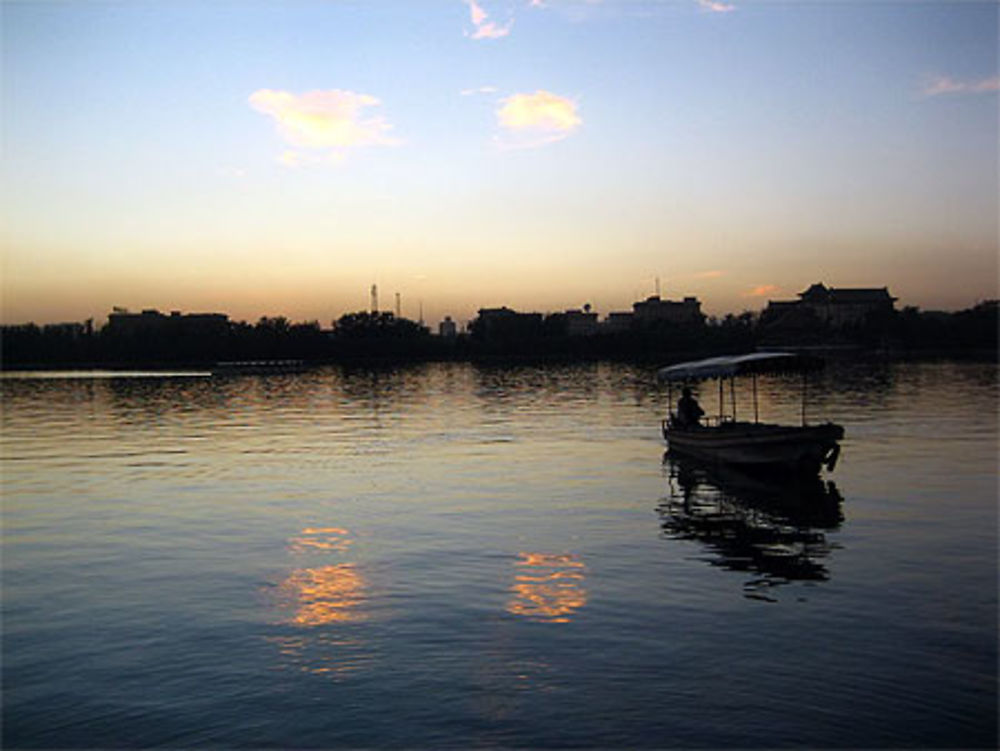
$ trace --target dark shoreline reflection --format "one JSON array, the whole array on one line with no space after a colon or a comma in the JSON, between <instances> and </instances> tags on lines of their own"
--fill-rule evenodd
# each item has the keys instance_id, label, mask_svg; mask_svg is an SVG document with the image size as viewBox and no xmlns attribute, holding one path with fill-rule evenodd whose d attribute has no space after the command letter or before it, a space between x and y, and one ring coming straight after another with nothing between
<instances>
[{"instance_id":1,"label":"dark shoreline reflection","mask_svg":"<svg viewBox=\"0 0 1000 751\"><path fill-rule=\"evenodd\" d=\"M709 565L752 574L744 584L744 596L774 602L773 588L794 581L825 582L831 576L825 562L836 546L827 539L826 532L837 530L843 520L841 495L833 482L814 477L809 478L748 474L732 468L697 462L666 453L664 457L664 468L668 478L670 495L659 502L657 510L664 536L670 539L697 541L710 553Z\"/></svg>"}]
</instances>

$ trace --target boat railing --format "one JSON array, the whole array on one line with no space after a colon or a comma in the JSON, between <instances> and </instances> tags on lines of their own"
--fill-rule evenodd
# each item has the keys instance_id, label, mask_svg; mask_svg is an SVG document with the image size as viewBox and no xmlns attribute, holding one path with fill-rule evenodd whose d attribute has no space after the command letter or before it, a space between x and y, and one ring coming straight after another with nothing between
<instances>
[{"instance_id":1,"label":"boat railing","mask_svg":"<svg viewBox=\"0 0 1000 751\"><path fill-rule=\"evenodd\" d=\"M705 416L700 421L701 424L707 427L717 427L736 422L734 417L727 415L718 415L716 416Z\"/></svg>"},{"instance_id":2,"label":"boat railing","mask_svg":"<svg viewBox=\"0 0 1000 751\"><path fill-rule=\"evenodd\" d=\"M716 416L706 416L700 418L698 423L699 427L719 427L723 425L732 424L737 421L730 415ZM672 413L666 418L662 420L661 423L664 430L675 429L681 427L678 423L676 414Z\"/></svg>"}]
</instances>

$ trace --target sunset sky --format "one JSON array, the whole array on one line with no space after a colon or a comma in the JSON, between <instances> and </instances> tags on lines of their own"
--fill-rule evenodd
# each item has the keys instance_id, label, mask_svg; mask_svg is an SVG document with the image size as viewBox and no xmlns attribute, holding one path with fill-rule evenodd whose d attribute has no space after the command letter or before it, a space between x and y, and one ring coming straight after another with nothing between
<instances>
[{"instance_id":1,"label":"sunset sky","mask_svg":"<svg viewBox=\"0 0 1000 751\"><path fill-rule=\"evenodd\" d=\"M956 310L997 295L998 191L998 8L997 2L717 2L706 0L497 0L246 2L43 1L2 3L2 322L103 319L113 306L223 312L246 321L270 314L323 322L369 306L369 287L378 284L382 309L393 309L398 291L406 317L470 319L481 306L552 312L589 303L603 315L654 293L657 277L665 297L699 296L707 314L763 309L768 299L790 299L811 284L888 287L903 305Z\"/></svg>"}]
</instances>

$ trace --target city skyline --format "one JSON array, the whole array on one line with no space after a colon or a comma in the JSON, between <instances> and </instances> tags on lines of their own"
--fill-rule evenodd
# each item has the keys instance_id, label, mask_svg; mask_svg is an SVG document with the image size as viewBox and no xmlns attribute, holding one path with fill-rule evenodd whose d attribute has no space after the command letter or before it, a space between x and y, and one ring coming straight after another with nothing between
<instances>
[{"instance_id":1,"label":"city skyline","mask_svg":"<svg viewBox=\"0 0 1000 751\"><path fill-rule=\"evenodd\" d=\"M14 327L29 324L48 326L91 326L101 328L104 322L110 323L113 316L138 319L148 315L163 320L169 318L224 318L230 323L243 324L284 319L288 323L336 327L340 318L364 314L381 315L390 314L397 318L425 325L433 332L444 322L462 332L476 319L485 314L505 312L540 317L575 315L584 316L598 323L616 328L621 326L626 316L630 320L633 315L646 316L640 309L693 310L696 316L707 323L751 314L757 317L815 300L816 294L843 297L843 301L856 305L862 300L888 301L891 309L901 312L908 308L920 310L919 306L914 306L893 296L889 286L857 288L829 287L822 282L815 282L796 294L776 299L765 299L759 308L714 312L704 312L699 297L687 295L674 299L661 295L658 280L656 293L636 300L620 309L598 309L589 303L563 309L535 309L513 308L504 303L492 306L477 306L469 319L456 318L450 313L443 313L438 319L428 320L423 314L423 302L418 302L415 316L404 310L398 293L393 294L391 306L384 305L375 284L369 291L369 307L341 311L327 318L301 319L290 318L279 311L271 311L251 319L231 315L225 308L214 310L187 310L144 305L139 307L111 306L104 315L95 316L85 320L49 322L30 321L19 324L2 324ZM951 311L920 311L930 313L967 311L985 305L996 305L997 299L983 299ZM680 321L689 317L687 313L668 314L660 319Z\"/></svg>"},{"instance_id":2,"label":"city skyline","mask_svg":"<svg viewBox=\"0 0 1000 751\"><path fill-rule=\"evenodd\" d=\"M436 3L3 3L3 193L2 324L102 318L111 306L224 312L243 321L270 315L322 321L369 307L369 286L401 296L405 318L470 320L478 308L626 310L661 287L663 298L698 297L709 316L763 309L769 299L792 298L817 279L836 287L890 286L902 305L954 310L997 296L997 5L991 2L898 4L665 2L456 0Z\"/></svg>"}]
</instances>

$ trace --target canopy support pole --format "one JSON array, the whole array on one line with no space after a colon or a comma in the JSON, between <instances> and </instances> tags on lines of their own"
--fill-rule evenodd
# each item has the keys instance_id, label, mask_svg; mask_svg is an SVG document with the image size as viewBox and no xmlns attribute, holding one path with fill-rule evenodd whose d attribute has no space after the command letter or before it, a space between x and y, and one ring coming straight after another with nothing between
<instances>
[{"instance_id":1,"label":"canopy support pole","mask_svg":"<svg viewBox=\"0 0 1000 751\"><path fill-rule=\"evenodd\" d=\"M721 424L723 420L724 414L724 379L721 375L719 378L719 423Z\"/></svg>"},{"instance_id":2,"label":"canopy support pole","mask_svg":"<svg viewBox=\"0 0 1000 751\"><path fill-rule=\"evenodd\" d=\"M802 398L801 413L802 427L806 426L806 407L807 399L808 377L808 373L803 370L802 389Z\"/></svg>"},{"instance_id":3,"label":"canopy support pole","mask_svg":"<svg viewBox=\"0 0 1000 751\"><path fill-rule=\"evenodd\" d=\"M735 423L737 415L736 410L735 385L735 376L730 378L730 391L732 410L732 418Z\"/></svg>"},{"instance_id":4,"label":"canopy support pole","mask_svg":"<svg viewBox=\"0 0 1000 751\"><path fill-rule=\"evenodd\" d=\"M753 392L754 414L754 420L755 424L759 422L758 398L757 381L757 374L753 372L752 378Z\"/></svg>"}]
</instances>

